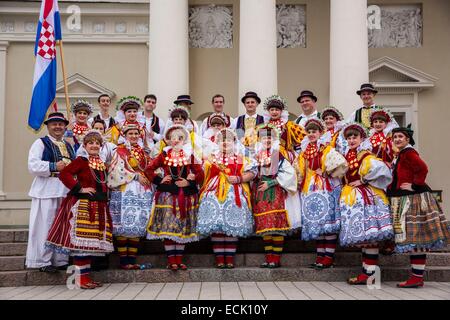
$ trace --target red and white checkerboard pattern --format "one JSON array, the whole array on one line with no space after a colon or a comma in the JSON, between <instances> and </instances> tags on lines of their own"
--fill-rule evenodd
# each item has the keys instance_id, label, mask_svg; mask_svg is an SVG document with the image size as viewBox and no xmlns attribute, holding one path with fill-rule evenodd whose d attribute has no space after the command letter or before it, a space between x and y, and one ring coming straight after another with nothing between
<instances>
[{"instance_id":1,"label":"red and white checkerboard pattern","mask_svg":"<svg viewBox=\"0 0 450 320\"><path fill-rule=\"evenodd\" d=\"M42 57L45 59L54 59L55 57L56 52L55 45L55 36L53 27L45 20L44 20L42 24L41 32L40 37L38 41L38 46L37 53Z\"/></svg>"}]
</instances>

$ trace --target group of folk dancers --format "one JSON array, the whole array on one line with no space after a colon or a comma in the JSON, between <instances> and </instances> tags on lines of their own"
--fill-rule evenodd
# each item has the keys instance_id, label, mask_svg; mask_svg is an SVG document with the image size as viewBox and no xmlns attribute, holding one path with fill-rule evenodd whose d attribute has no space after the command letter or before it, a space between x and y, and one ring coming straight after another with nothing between
<instances>
[{"instance_id":1,"label":"group of folk dancers","mask_svg":"<svg viewBox=\"0 0 450 320\"><path fill-rule=\"evenodd\" d=\"M297 99L304 113L294 121L288 120L287 103L282 97L274 95L265 99L263 116L256 113L261 100L255 92L247 92L241 100L247 112L234 120L223 112L225 100L219 93L212 98L214 112L199 126L190 117L191 99L189 95L179 96L170 110L167 124L153 113L158 99L153 95L147 95L142 103L138 97L125 97L118 102L118 113L115 117L109 116L110 96L102 95L98 98L100 113L92 119L93 106L87 101L78 101L71 105L75 120L71 123L59 112L50 113L45 123L49 134L35 141L29 152L28 169L35 177L29 194L32 199L26 266L46 272L55 272L67 265L69 255L80 272L80 288L91 289L103 285L90 278L91 258L114 252L113 237L120 260L120 268L130 270L139 269L136 259L140 238L163 240L168 268L175 271L188 269L182 258L186 244L210 237L217 268L234 268L234 259L239 239L256 235L263 239L265 255L261 268L277 268L281 266L281 257L286 236L297 236L306 241L315 241L317 256L312 268L323 269L334 267L336 245L362 248L362 273L347 280L349 284L365 284L375 271L380 247L400 253L410 252L412 274L400 287L422 287L427 251L446 246L450 238L450 225L426 182L427 166L414 148L413 131L408 127L399 127L390 112L374 104L376 89L370 84L363 84L357 93L365 104L345 120L339 110L333 107L325 107L320 113L316 109L317 98L312 91L304 90Z\"/></svg>"}]
</instances>

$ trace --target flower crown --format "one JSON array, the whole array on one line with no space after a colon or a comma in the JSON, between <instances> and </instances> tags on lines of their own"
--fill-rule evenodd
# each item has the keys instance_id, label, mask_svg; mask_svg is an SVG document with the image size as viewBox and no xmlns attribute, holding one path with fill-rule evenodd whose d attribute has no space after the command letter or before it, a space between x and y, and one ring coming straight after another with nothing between
<instances>
[{"instance_id":1,"label":"flower crown","mask_svg":"<svg viewBox=\"0 0 450 320\"><path fill-rule=\"evenodd\" d=\"M94 108L94 106L86 100L80 99L78 100L72 104L72 109L73 113L79 112L77 111L82 108L87 108L89 113L92 113Z\"/></svg>"},{"instance_id":2,"label":"flower crown","mask_svg":"<svg viewBox=\"0 0 450 320\"><path fill-rule=\"evenodd\" d=\"M266 98L266 99L263 105L263 108L267 110L268 110L270 106L275 106L280 108L284 110L285 109L287 108L287 101L282 97L278 95L273 95Z\"/></svg>"},{"instance_id":3,"label":"flower crown","mask_svg":"<svg viewBox=\"0 0 450 320\"><path fill-rule=\"evenodd\" d=\"M143 103L141 99L135 96L126 96L128 97L124 97L117 102L116 107L117 110L122 110L122 107L128 104L136 104L138 107L138 109L142 107Z\"/></svg>"}]
</instances>

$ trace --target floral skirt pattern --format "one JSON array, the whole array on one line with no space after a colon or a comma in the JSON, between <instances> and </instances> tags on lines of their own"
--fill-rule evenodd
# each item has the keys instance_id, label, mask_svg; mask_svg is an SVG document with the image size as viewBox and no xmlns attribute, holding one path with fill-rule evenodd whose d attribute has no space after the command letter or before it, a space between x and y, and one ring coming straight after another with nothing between
<instances>
[{"instance_id":1,"label":"floral skirt pattern","mask_svg":"<svg viewBox=\"0 0 450 320\"><path fill-rule=\"evenodd\" d=\"M110 210L113 222L113 234L116 236L131 237L143 237L146 233L146 229L151 211L153 193L151 189L145 188L137 181L133 181L127 184L124 191L111 191Z\"/></svg>"},{"instance_id":2,"label":"floral skirt pattern","mask_svg":"<svg viewBox=\"0 0 450 320\"><path fill-rule=\"evenodd\" d=\"M244 196L240 193L241 207L238 207L235 200L235 195L234 188L230 187L226 199L223 203L219 202L213 191L208 193L200 199L200 205L198 214L197 231L202 237L206 237L214 233L223 233L229 236L240 237L246 237L253 234L253 228L254 224L252 211L250 209Z\"/></svg>"},{"instance_id":3,"label":"floral skirt pattern","mask_svg":"<svg viewBox=\"0 0 450 320\"><path fill-rule=\"evenodd\" d=\"M153 205L153 209L147 229L147 239L169 239L179 243L185 243L194 242L200 240L196 231L198 204L198 195L190 196L184 196L187 204L184 216L181 213L177 201L177 197L167 192L156 193Z\"/></svg>"},{"instance_id":4,"label":"floral skirt pattern","mask_svg":"<svg viewBox=\"0 0 450 320\"><path fill-rule=\"evenodd\" d=\"M339 237L341 246L353 246L369 244L375 244L381 241L386 240L393 239L394 235L392 220L388 203L370 187L363 186L364 190L360 192L360 188L354 188L353 199L353 204L349 204L344 198L345 188L352 188L348 185L343 188L340 200L341 228ZM367 197L363 196L364 191Z\"/></svg>"},{"instance_id":5,"label":"floral skirt pattern","mask_svg":"<svg viewBox=\"0 0 450 320\"><path fill-rule=\"evenodd\" d=\"M312 190L305 194L303 193L300 194L301 200L302 228L301 235L301 239L305 241L314 240L323 235L328 234L338 233L340 228L340 215L339 198L341 191L341 187L339 186L333 188L332 192L325 190Z\"/></svg>"}]
</instances>

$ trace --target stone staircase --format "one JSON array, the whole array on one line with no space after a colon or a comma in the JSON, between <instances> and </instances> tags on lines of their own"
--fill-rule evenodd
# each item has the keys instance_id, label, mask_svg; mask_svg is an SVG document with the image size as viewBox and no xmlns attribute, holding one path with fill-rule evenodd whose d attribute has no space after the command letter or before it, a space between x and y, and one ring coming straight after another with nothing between
<instances>
[{"instance_id":1,"label":"stone staircase","mask_svg":"<svg viewBox=\"0 0 450 320\"><path fill-rule=\"evenodd\" d=\"M111 254L109 258L110 269L98 272L93 272L93 276L96 280L110 283L137 282L168 282L251 281L343 281L360 271L360 253L356 250L342 249L338 247L336 255L336 267L325 270L315 270L308 267L315 259L313 242L306 243L293 237L286 240L281 269L262 269L258 267L264 259L263 244L260 238L241 239L239 243L235 269L220 270L213 268L214 260L210 241L206 240L186 245L185 261L190 268L188 270L175 272L165 269L166 259L163 246L161 241L142 241L139 252L138 263L150 263L155 267L151 269L127 271L118 269L118 254ZM40 285L56 285L65 283L67 276L65 272L61 271L55 274L48 274L33 270L27 270L24 266L28 233L27 229L0 229L0 287L11 286ZM443 281L450 282L450 247L428 255L425 279L431 281ZM383 281L399 281L407 277L409 270L409 255L398 255L386 256L380 255L380 263Z\"/></svg>"}]
</instances>

